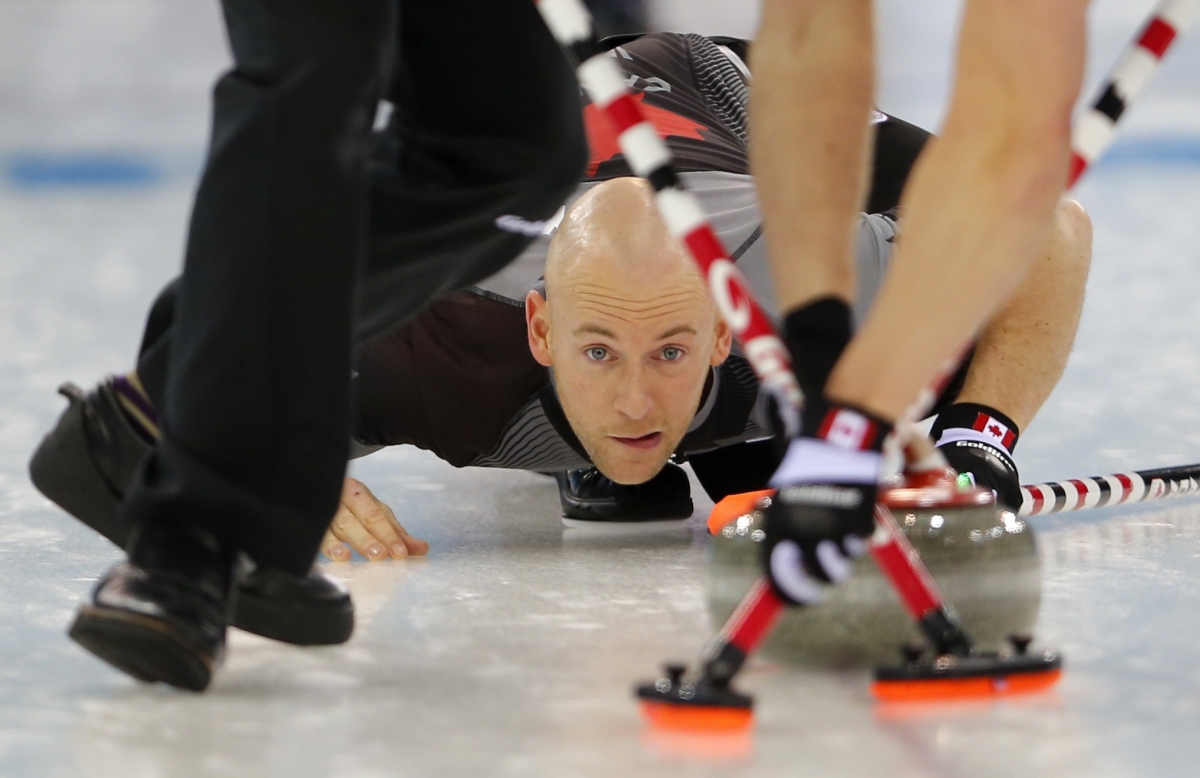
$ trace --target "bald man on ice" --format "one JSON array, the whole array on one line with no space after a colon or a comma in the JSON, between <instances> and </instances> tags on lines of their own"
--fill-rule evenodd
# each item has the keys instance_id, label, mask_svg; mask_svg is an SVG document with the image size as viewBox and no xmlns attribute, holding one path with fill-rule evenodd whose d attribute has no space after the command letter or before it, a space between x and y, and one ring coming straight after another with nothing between
<instances>
[{"instance_id":1,"label":"bald man on ice","mask_svg":"<svg viewBox=\"0 0 1200 778\"><path fill-rule=\"evenodd\" d=\"M621 178L596 187L576 203L552 240L545 267L545 296L536 288L526 295L525 305L530 351L538 363L551 369L562 409L593 465L617 484L642 484L656 476L679 446L697 414L710 375L730 354L732 333L716 311L706 285L689 255L667 231L650 200L650 188L639 179Z\"/></svg>"},{"instance_id":2,"label":"bald man on ice","mask_svg":"<svg viewBox=\"0 0 1200 778\"><path fill-rule=\"evenodd\" d=\"M661 223L648 186L638 178L619 177L582 183L556 229L550 226L513 265L476 287L442 297L408 323L361 346L356 355L354 440L360 456L389 445L416 445L453 465L521 469L556 475L566 522L662 520L692 515L688 476L676 463L688 462L711 498L763 487L778 463L764 398L752 370L733 343L694 264ZM1023 427L1053 388L1069 354L1090 257L1090 224L1078 204L1063 201L1038 282L1021 291L984 332L974 358L940 400L937 434L946 444L972 443L941 420L986 406ZM753 179L728 173L683 173L702 200L723 240L739 254L738 264L769 309L774 300ZM406 532L391 509L354 478L347 481L342 503L320 548L330 559L347 559L352 548L373 561L425 553L429 546ZM859 288L856 319L865 315L886 273L898 227L890 214L862 214L856 240ZM953 462L982 481L994 475L990 459Z\"/></svg>"},{"instance_id":3,"label":"bald man on ice","mask_svg":"<svg viewBox=\"0 0 1200 778\"><path fill-rule=\"evenodd\" d=\"M412 443L458 466L504 467L557 474L566 518L580 520L632 520L678 518L692 513L687 477L671 460L688 462L711 497L763 487L777 463L765 397L719 316L693 262L660 221L649 186L635 177L584 183L553 233L540 239L513 266L474 289L440 300L411 324L363 348L358 364L359 442L371 447ZM1070 351L1090 255L1090 223L1078 203L1063 201L1038 282L1020 292L985 331L976 354L947 389L937 407L943 417L976 419L977 407L1005 417L1011 430L1027 424L1055 385ZM743 249L737 262L769 309L774 300L752 180L685 172L727 245ZM863 318L886 274L898 225L889 214L862 214L856 240L859 288L855 318ZM1018 474L970 445L954 464L994 489L997 467L1013 488ZM934 432L946 444L970 443L971 429L959 432L940 421ZM341 555L340 541L357 542L333 529L325 549Z\"/></svg>"}]
</instances>

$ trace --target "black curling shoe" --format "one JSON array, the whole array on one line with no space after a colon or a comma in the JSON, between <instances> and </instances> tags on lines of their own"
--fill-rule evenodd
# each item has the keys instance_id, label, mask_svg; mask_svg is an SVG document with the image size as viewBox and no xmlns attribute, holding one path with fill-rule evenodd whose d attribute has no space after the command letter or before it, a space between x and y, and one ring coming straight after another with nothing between
<instances>
[{"instance_id":1,"label":"black curling shoe","mask_svg":"<svg viewBox=\"0 0 1200 778\"><path fill-rule=\"evenodd\" d=\"M125 548L133 528L116 509L141 462L153 450L128 421L118 402L111 377L87 392L68 382L57 390L68 400L68 407L38 447L29 464L31 480L39 491L61 508L120 547ZM303 578L276 570L260 568L240 576L231 625L255 634L295 645L328 645L346 642L353 632L354 608L349 592L342 585L315 569Z\"/></svg>"},{"instance_id":2,"label":"black curling shoe","mask_svg":"<svg viewBox=\"0 0 1200 778\"><path fill-rule=\"evenodd\" d=\"M653 479L642 484L634 485L617 484L593 468L556 473L564 518L602 522L634 522L655 521L690 518L694 509L690 494L690 484L685 471L677 465L669 463Z\"/></svg>"},{"instance_id":3,"label":"black curling shoe","mask_svg":"<svg viewBox=\"0 0 1200 778\"><path fill-rule=\"evenodd\" d=\"M205 531L180 525L160 524L145 526L131 545L130 559L112 568L97 584L90 604L81 607L68 633L72 639L99 658L142 682L161 682L192 691L204 691L224 655L226 629L233 605L236 552Z\"/></svg>"},{"instance_id":4,"label":"black curling shoe","mask_svg":"<svg viewBox=\"0 0 1200 778\"><path fill-rule=\"evenodd\" d=\"M269 568L258 568L239 578L231 625L264 637L296 645L333 645L346 642L352 634L354 626L354 606L350 593L345 586L314 568L304 577Z\"/></svg>"}]
</instances>

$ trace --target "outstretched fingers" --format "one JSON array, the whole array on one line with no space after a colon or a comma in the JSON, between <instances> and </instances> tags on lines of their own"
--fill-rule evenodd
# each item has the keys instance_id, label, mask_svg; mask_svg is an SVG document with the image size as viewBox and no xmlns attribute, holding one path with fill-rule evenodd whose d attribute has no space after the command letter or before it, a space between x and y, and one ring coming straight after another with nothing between
<instances>
[{"instance_id":1,"label":"outstretched fingers","mask_svg":"<svg viewBox=\"0 0 1200 778\"><path fill-rule=\"evenodd\" d=\"M378 561L389 558L402 559L412 555L425 555L429 550L428 542L410 536L396 518L391 508L374 496L366 486L356 479L347 477L345 481L340 505L322 543L322 553L334 560L348 560L352 548L370 561Z\"/></svg>"}]
</instances>

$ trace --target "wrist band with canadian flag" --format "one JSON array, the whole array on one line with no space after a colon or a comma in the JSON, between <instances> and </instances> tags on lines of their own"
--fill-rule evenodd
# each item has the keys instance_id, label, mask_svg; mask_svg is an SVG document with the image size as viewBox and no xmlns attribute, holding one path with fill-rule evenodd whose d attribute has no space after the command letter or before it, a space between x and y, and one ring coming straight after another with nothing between
<instances>
[{"instance_id":1,"label":"wrist band with canadian flag","mask_svg":"<svg viewBox=\"0 0 1200 778\"><path fill-rule=\"evenodd\" d=\"M1002 412L985 405L970 402L953 404L941 411L931 431L931 435L938 447L961 441L980 443L1002 449L1011 456L1019 436L1017 425Z\"/></svg>"}]
</instances>

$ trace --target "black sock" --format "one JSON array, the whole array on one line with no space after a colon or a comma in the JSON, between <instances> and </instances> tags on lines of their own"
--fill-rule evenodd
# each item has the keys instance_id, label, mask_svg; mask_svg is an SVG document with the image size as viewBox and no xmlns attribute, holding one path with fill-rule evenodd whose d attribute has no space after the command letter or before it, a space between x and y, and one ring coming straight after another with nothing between
<instances>
[{"instance_id":1,"label":"black sock","mask_svg":"<svg viewBox=\"0 0 1200 778\"><path fill-rule=\"evenodd\" d=\"M832 370L852 337L853 321L851 309L844 300L834 297L824 297L787 313L783 323L784 340L793 358L793 369L806 398L813 399L821 397Z\"/></svg>"}]
</instances>

